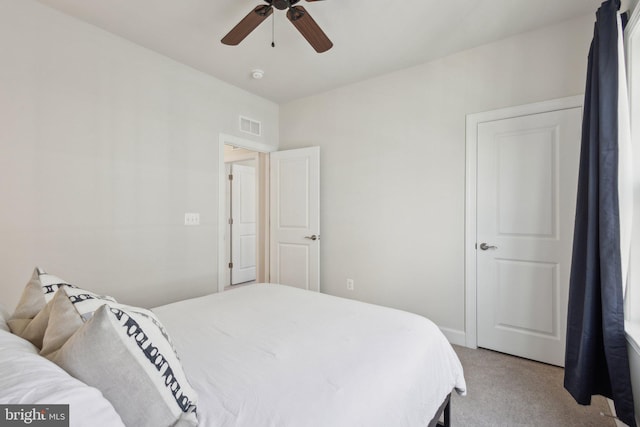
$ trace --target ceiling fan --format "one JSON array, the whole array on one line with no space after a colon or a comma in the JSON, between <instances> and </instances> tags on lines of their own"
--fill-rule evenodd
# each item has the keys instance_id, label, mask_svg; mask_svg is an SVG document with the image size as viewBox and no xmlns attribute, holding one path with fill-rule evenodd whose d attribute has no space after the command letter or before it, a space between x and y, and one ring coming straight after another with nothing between
<instances>
[{"instance_id":1,"label":"ceiling fan","mask_svg":"<svg viewBox=\"0 0 640 427\"><path fill-rule=\"evenodd\" d=\"M268 17L273 13L273 7L282 10L288 9L286 16L317 52L321 53L330 49L334 45L331 41L309 14L304 7L295 5L301 0L264 0L267 4L258 6L239 22L221 41L225 45L237 45L243 40ZM320 0L305 0L308 2L318 1Z\"/></svg>"}]
</instances>

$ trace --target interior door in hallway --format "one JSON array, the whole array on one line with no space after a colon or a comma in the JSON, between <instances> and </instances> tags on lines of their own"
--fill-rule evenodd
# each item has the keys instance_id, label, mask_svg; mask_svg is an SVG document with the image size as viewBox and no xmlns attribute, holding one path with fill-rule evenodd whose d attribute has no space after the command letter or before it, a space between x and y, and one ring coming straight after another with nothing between
<instances>
[{"instance_id":1,"label":"interior door in hallway","mask_svg":"<svg viewBox=\"0 0 640 427\"><path fill-rule=\"evenodd\" d=\"M230 214L231 222L231 284L233 285L256 280L256 176L255 161L244 161L246 162L231 163L231 210Z\"/></svg>"},{"instance_id":2,"label":"interior door in hallway","mask_svg":"<svg viewBox=\"0 0 640 427\"><path fill-rule=\"evenodd\" d=\"M580 144L581 120L582 108L571 108L561 110L478 123L477 180L477 248L476 252L477 274L477 330L478 346L560 366L564 365L565 333Z\"/></svg>"}]
</instances>

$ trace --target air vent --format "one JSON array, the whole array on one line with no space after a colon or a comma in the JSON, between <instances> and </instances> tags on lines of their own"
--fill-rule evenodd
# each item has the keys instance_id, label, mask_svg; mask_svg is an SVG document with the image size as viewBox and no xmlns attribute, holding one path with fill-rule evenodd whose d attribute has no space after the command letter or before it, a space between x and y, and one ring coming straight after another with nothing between
<instances>
[{"instance_id":1,"label":"air vent","mask_svg":"<svg viewBox=\"0 0 640 427\"><path fill-rule=\"evenodd\" d=\"M257 136L261 136L261 122L257 121L241 116L240 117L240 131L251 134Z\"/></svg>"}]
</instances>

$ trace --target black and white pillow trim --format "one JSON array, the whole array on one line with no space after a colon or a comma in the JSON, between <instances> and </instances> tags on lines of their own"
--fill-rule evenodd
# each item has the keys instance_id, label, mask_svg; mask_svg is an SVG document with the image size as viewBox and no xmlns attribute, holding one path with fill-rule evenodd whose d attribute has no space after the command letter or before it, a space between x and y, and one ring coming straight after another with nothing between
<instances>
[{"instance_id":1,"label":"black and white pillow trim","mask_svg":"<svg viewBox=\"0 0 640 427\"><path fill-rule=\"evenodd\" d=\"M55 293L60 287L67 286L73 288L77 288L76 286L65 282L61 282L56 284L42 285L42 289L45 296ZM36 267L37 274L40 281L42 284L42 276L46 276L50 275L40 268Z\"/></svg>"},{"instance_id":2,"label":"black and white pillow trim","mask_svg":"<svg viewBox=\"0 0 640 427\"><path fill-rule=\"evenodd\" d=\"M157 319L145 312L132 307L127 306L127 310L144 317L156 325L163 336L171 346L174 351L175 356L179 359L174 344L162 324ZM115 302L115 300L111 297L100 295L96 295L88 292L74 295L68 295L69 301L73 304L81 303L90 300L100 299L101 300L107 300L104 302ZM82 322L86 322L93 316L94 312L90 311L91 312L81 313ZM51 285L54 286L64 286L67 284L61 284L59 285ZM72 285L68 285L73 288L80 289Z\"/></svg>"},{"instance_id":3,"label":"black and white pillow trim","mask_svg":"<svg viewBox=\"0 0 640 427\"><path fill-rule=\"evenodd\" d=\"M193 399L186 395L181 385L175 376L174 371L165 357L151 341L149 337L135 320L126 312L114 307L109 307L109 311L115 316L119 323L126 331L127 336L133 339L146 358L160 374L163 379L163 382L175 400L180 409L185 413L196 413L196 406Z\"/></svg>"},{"instance_id":4,"label":"black and white pillow trim","mask_svg":"<svg viewBox=\"0 0 640 427\"><path fill-rule=\"evenodd\" d=\"M67 294L69 300L73 305L84 302L90 300L104 300L105 303L112 302L116 301L111 297L100 295L96 295L88 292L74 295ZM92 311L82 313L82 311L79 311L82 321L86 322L93 316L94 312ZM74 287L73 287L77 289L81 288Z\"/></svg>"},{"instance_id":5,"label":"black and white pillow trim","mask_svg":"<svg viewBox=\"0 0 640 427\"><path fill-rule=\"evenodd\" d=\"M60 287L67 286L73 288L77 288L76 286L66 283L60 283L58 284L42 285L43 293L46 295L52 294L56 292Z\"/></svg>"}]
</instances>

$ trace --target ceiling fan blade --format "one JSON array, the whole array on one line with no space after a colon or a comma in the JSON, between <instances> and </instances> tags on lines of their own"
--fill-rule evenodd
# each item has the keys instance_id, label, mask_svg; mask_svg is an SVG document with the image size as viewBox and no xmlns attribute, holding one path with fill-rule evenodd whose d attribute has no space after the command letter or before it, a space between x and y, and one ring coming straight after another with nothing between
<instances>
[{"instance_id":1,"label":"ceiling fan blade","mask_svg":"<svg viewBox=\"0 0 640 427\"><path fill-rule=\"evenodd\" d=\"M226 35L222 38L221 43L228 45L238 45L245 38L261 23L269 16L273 13L273 6L259 5L246 16Z\"/></svg>"},{"instance_id":2,"label":"ceiling fan blade","mask_svg":"<svg viewBox=\"0 0 640 427\"><path fill-rule=\"evenodd\" d=\"M322 1L324 0L305 0L308 2Z\"/></svg>"},{"instance_id":3,"label":"ceiling fan blade","mask_svg":"<svg viewBox=\"0 0 640 427\"><path fill-rule=\"evenodd\" d=\"M287 13L287 17L305 38L318 53L322 53L330 49L334 45L331 41L308 13L302 6L294 6L289 9Z\"/></svg>"}]
</instances>

